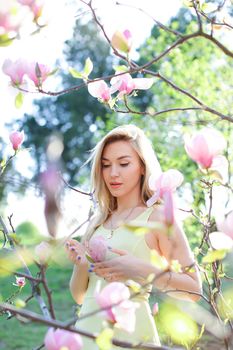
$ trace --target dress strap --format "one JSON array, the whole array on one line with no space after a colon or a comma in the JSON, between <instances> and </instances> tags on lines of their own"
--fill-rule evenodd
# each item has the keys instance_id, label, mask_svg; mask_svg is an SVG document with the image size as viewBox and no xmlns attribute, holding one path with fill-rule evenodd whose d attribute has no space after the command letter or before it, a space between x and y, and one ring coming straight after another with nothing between
<instances>
[{"instance_id":1,"label":"dress strap","mask_svg":"<svg viewBox=\"0 0 233 350\"><path fill-rule=\"evenodd\" d=\"M141 220L147 222L150 216L154 209L154 207L153 206L148 208L138 216L135 220L140 219L141 222Z\"/></svg>"}]
</instances>

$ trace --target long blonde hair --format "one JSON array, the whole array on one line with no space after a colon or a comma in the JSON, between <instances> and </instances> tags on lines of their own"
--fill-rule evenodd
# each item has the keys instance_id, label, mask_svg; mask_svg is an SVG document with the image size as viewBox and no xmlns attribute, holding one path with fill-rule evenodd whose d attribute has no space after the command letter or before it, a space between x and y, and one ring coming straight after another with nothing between
<instances>
[{"instance_id":1,"label":"long blonde hair","mask_svg":"<svg viewBox=\"0 0 233 350\"><path fill-rule=\"evenodd\" d=\"M100 140L92 151L91 155L86 163L91 162L92 166L91 173L91 189L94 193L95 199L98 204L98 209L85 234L82 239L82 241L89 240L97 227L105 222L109 216L117 207L117 202L115 197L113 197L102 179L102 169L101 160L104 149L108 144L121 140L129 142L137 153L142 163L144 170L141 180L141 199L144 204L151 197L153 193L150 189L148 184L148 180L151 174L159 175L161 173L161 169L151 143L142 130L134 125L124 125L115 128L108 133Z\"/></svg>"}]
</instances>

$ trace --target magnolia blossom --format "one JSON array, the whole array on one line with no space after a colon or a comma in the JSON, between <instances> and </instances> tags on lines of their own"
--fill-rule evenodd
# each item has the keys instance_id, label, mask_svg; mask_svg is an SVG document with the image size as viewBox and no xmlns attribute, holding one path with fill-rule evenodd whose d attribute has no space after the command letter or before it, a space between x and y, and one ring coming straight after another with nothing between
<instances>
[{"instance_id":1,"label":"magnolia blossom","mask_svg":"<svg viewBox=\"0 0 233 350\"><path fill-rule=\"evenodd\" d=\"M3 64L2 69L5 74L9 76L10 76L11 80L14 85L18 85L22 84L24 75L26 74L28 66L28 62L26 60L20 59L19 59L14 62L10 59L6 59Z\"/></svg>"},{"instance_id":2,"label":"magnolia blossom","mask_svg":"<svg viewBox=\"0 0 233 350\"><path fill-rule=\"evenodd\" d=\"M23 59L19 59L14 62L7 58L4 62L2 69L5 74L10 76L11 80L14 85L20 85L23 83L23 79L24 75L27 75L30 80L32 80L37 87L41 85L47 78L51 72L50 68L47 66L43 64L35 62L27 62L29 61Z\"/></svg>"},{"instance_id":3,"label":"magnolia blossom","mask_svg":"<svg viewBox=\"0 0 233 350\"><path fill-rule=\"evenodd\" d=\"M44 1L32 0L18 0L18 2L22 5L28 6L32 12L34 16L35 20L36 19L41 16L43 7L44 5Z\"/></svg>"},{"instance_id":4,"label":"magnolia blossom","mask_svg":"<svg viewBox=\"0 0 233 350\"><path fill-rule=\"evenodd\" d=\"M233 211L230 211L227 216L224 218L219 219L219 218L215 221L217 221L217 226L218 230L224 233L233 239Z\"/></svg>"},{"instance_id":5,"label":"magnolia blossom","mask_svg":"<svg viewBox=\"0 0 233 350\"><path fill-rule=\"evenodd\" d=\"M47 170L41 174L40 179L40 183L45 195L45 205L44 212L46 220L48 230L50 235L54 237L56 236L57 231L61 215L60 209L59 196L60 191L61 187L61 180L58 171L58 169L54 166L50 164Z\"/></svg>"},{"instance_id":6,"label":"magnolia blossom","mask_svg":"<svg viewBox=\"0 0 233 350\"><path fill-rule=\"evenodd\" d=\"M130 50L132 46L132 36L131 32L127 29L122 32L118 31L117 31L114 33L112 38L111 43L114 48L123 52L128 53Z\"/></svg>"},{"instance_id":7,"label":"magnolia blossom","mask_svg":"<svg viewBox=\"0 0 233 350\"><path fill-rule=\"evenodd\" d=\"M14 150L17 151L23 142L24 140L24 131L18 132L20 131L15 131L11 133L9 137L11 143Z\"/></svg>"},{"instance_id":8,"label":"magnolia blossom","mask_svg":"<svg viewBox=\"0 0 233 350\"><path fill-rule=\"evenodd\" d=\"M16 31L18 30L19 25L15 19L13 15L12 17L12 13L8 12L0 12L0 33L1 33L3 29L3 32Z\"/></svg>"},{"instance_id":9,"label":"magnolia blossom","mask_svg":"<svg viewBox=\"0 0 233 350\"><path fill-rule=\"evenodd\" d=\"M79 334L68 331L67 330L59 329L54 330L53 328L49 328L49 329L46 334L44 341L45 346L47 350L63 350L61 349L68 350L79 350L82 348L83 344L81 336Z\"/></svg>"},{"instance_id":10,"label":"magnolia blossom","mask_svg":"<svg viewBox=\"0 0 233 350\"><path fill-rule=\"evenodd\" d=\"M49 67L43 64L39 64L36 62L32 62L28 64L28 68L27 73L28 77L34 82L35 86L39 86L46 80L50 73L51 72Z\"/></svg>"},{"instance_id":11,"label":"magnolia blossom","mask_svg":"<svg viewBox=\"0 0 233 350\"><path fill-rule=\"evenodd\" d=\"M34 1L30 7L31 10L34 16L34 19L38 19L42 14L43 9L44 5L43 1Z\"/></svg>"},{"instance_id":12,"label":"magnolia blossom","mask_svg":"<svg viewBox=\"0 0 233 350\"><path fill-rule=\"evenodd\" d=\"M224 233L225 232L221 232L215 231L216 232L211 232L209 236L210 241L213 248L219 250L224 249L228 250L233 248L233 238L232 238Z\"/></svg>"},{"instance_id":13,"label":"magnolia blossom","mask_svg":"<svg viewBox=\"0 0 233 350\"><path fill-rule=\"evenodd\" d=\"M22 5L31 6L35 1L36 0L16 0Z\"/></svg>"},{"instance_id":14,"label":"magnolia blossom","mask_svg":"<svg viewBox=\"0 0 233 350\"><path fill-rule=\"evenodd\" d=\"M25 277L17 277L16 275L16 282L12 284L18 287L23 288L25 286L26 282Z\"/></svg>"},{"instance_id":15,"label":"magnolia blossom","mask_svg":"<svg viewBox=\"0 0 233 350\"><path fill-rule=\"evenodd\" d=\"M149 188L154 191L154 195L147 201L147 207L151 206L155 203L161 198L164 202L164 211L165 221L168 225L172 225L174 222L174 204L173 193L176 189L176 188L180 186L183 181L183 175L179 171L174 169L171 169L162 173L159 177L155 178L154 176L150 176L149 181Z\"/></svg>"},{"instance_id":16,"label":"magnolia blossom","mask_svg":"<svg viewBox=\"0 0 233 350\"><path fill-rule=\"evenodd\" d=\"M207 169L211 167L216 157L223 151L226 146L226 142L224 138L220 132L214 129L208 128L204 128L197 132L192 136L185 136L185 149L190 158L197 162L203 168Z\"/></svg>"},{"instance_id":17,"label":"magnolia blossom","mask_svg":"<svg viewBox=\"0 0 233 350\"><path fill-rule=\"evenodd\" d=\"M157 302L153 305L152 310L152 314L155 316L159 311L159 306Z\"/></svg>"},{"instance_id":18,"label":"magnolia blossom","mask_svg":"<svg viewBox=\"0 0 233 350\"><path fill-rule=\"evenodd\" d=\"M145 90L149 89L152 85L154 81L152 78L132 78L130 74L126 73L125 74L119 75L112 78L110 82L112 86L111 89L111 93L113 93L117 91L119 91L118 95L116 96L121 99L124 95L128 95L129 94L134 90L138 89L141 90Z\"/></svg>"},{"instance_id":19,"label":"magnolia blossom","mask_svg":"<svg viewBox=\"0 0 233 350\"><path fill-rule=\"evenodd\" d=\"M51 248L50 244L44 241L43 241L35 247L35 253L38 259L39 263L43 265L46 264L46 263L51 255Z\"/></svg>"},{"instance_id":20,"label":"magnolia blossom","mask_svg":"<svg viewBox=\"0 0 233 350\"><path fill-rule=\"evenodd\" d=\"M105 308L110 307L103 311L108 321L112 323L117 327L125 330L130 333L134 331L136 319L135 315L135 311L138 306L138 304L129 300L130 296L129 290L123 283L119 282L112 282L102 289L102 292L96 293L95 297L98 304L101 308ZM116 306L111 307L109 306L116 304Z\"/></svg>"},{"instance_id":21,"label":"magnolia blossom","mask_svg":"<svg viewBox=\"0 0 233 350\"><path fill-rule=\"evenodd\" d=\"M102 101L107 102L110 100L111 96L110 88L108 86L104 80L101 80L91 83L88 84L88 91L92 96L102 100Z\"/></svg>"},{"instance_id":22,"label":"magnolia blossom","mask_svg":"<svg viewBox=\"0 0 233 350\"><path fill-rule=\"evenodd\" d=\"M100 262L104 260L105 260L106 255L108 248L107 242L103 236L94 236L89 240L88 245L87 251L91 258L96 262Z\"/></svg>"}]
</instances>

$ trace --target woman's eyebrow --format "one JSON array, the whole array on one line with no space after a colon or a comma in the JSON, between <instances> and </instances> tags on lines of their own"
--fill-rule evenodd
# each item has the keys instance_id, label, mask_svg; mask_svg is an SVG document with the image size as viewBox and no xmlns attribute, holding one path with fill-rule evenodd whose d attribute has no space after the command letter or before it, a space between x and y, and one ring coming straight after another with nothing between
<instances>
[{"instance_id":1,"label":"woman's eyebrow","mask_svg":"<svg viewBox=\"0 0 233 350\"><path fill-rule=\"evenodd\" d=\"M123 155L125 156L121 156L116 159L118 160L126 158L131 158L131 156L129 155ZM108 161L110 160L104 157L103 157L100 159L107 161Z\"/></svg>"}]
</instances>

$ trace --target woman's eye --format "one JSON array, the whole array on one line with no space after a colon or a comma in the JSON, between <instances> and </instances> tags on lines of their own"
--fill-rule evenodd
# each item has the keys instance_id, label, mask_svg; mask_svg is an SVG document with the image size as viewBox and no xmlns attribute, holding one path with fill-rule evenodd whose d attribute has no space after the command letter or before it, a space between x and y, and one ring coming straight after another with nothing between
<instances>
[{"instance_id":1,"label":"woman's eye","mask_svg":"<svg viewBox=\"0 0 233 350\"><path fill-rule=\"evenodd\" d=\"M110 167L110 165L106 164L102 164L102 167L105 168Z\"/></svg>"},{"instance_id":2,"label":"woman's eye","mask_svg":"<svg viewBox=\"0 0 233 350\"><path fill-rule=\"evenodd\" d=\"M122 167L125 167L129 165L129 163L124 163L120 164Z\"/></svg>"}]
</instances>

